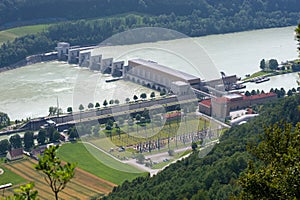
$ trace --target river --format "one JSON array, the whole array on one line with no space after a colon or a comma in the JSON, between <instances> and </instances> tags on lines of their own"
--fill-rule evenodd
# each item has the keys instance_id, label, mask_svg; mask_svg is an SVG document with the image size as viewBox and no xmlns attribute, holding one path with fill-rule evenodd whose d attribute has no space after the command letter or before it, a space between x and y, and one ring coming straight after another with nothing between
<instances>
[{"instance_id":1,"label":"river","mask_svg":"<svg viewBox=\"0 0 300 200\"><path fill-rule=\"evenodd\" d=\"M252 73L259 70L259 63L262 58L267 59L276 58L279 62L297 58L297 44L294 38L294 31L295 27L284 27L227 34L213 35L203 37L179 39L170 41L165 41L132 45L128 45L109 47L103 47L98 50L102 53L104 57L113 57L119 60L126 60L132 58L142 58L156 61L160 63L198 76L207 80L220 76L220 70L229 75L236 74L242 77L246 74ZM49 106L56 106L58 101L60 107L66 112L67 107L72 106L76 111L81 102L86 108L89 102L98 102L102 105L104 99L117 99L123 102L128 97L132 99L134 94L139 95L144 92L150 94L151 90L135 84L121 80L115 82L105 83L106 76L99 73L80 68L74 65L69 65L65 63L56 61L54 62L40 63L4 72L0 74L1 85L0 86L0 111L8 113L12 120L38 117L47 115ZM276 77L272 77L272 81L260 84L255 86L263 86L267 88L266 84L288 88L296 87L296 73Z\"/></svg>"}]
</instances>

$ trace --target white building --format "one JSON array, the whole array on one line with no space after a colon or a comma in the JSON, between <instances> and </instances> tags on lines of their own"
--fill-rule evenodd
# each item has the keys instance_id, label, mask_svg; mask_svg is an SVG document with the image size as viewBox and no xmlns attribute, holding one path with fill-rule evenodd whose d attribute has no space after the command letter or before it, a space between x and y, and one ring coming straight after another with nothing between
<instances>
[{"instance_id":1,"label":"white building","mask_svg":"<svg viewBox=\"0 0 300 200\"><path fill-rule=\"evenodd\" d=\"M148 61L141 59L128 60L128 64L123 71L123 77L128 80L150 87L154 89L166 89L167 91L171 91L171 88L175 89L177 92L179 87L186 89L185 83L191 87L198 88L200 87L201 82L200 78L186 73L181 71L177 70L164 66L152 61Z\"/></svg>"}]
</instances>

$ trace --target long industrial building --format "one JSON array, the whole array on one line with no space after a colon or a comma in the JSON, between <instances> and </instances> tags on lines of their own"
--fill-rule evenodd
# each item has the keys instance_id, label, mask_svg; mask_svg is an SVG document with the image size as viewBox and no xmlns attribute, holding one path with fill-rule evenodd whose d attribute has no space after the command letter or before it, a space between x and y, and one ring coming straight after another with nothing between
<instances>
[{"instance_id":1,"label":"long industrial building","mask_svg":"<svg viewBox=\"0 0 300 200\"><path fill-rule=\"evenodd\" d=\"M128 66L125 67L123 71L123 78L134 82L140 84L150 87L157 90L161 90L165 89L167 91L171 91L177 94L184 95L189 92L190 88L194 88L199 89L201 85L201 81L199 77L194 76L181 71L164 66L152 61L140 59L133 59L128 61Z\"/></svg>"}]
</instances>

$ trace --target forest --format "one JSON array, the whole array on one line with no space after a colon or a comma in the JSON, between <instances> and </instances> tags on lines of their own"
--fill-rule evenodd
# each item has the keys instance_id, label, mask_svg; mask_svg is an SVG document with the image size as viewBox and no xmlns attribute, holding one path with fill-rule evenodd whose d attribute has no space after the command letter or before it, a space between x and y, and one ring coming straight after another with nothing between
<instances>
[{"instance_id":1,"label":"forest","mask_svg":"<svg viewBox=\"0 0 300 200\"><path fill-rule=\"evenodd\" d=\"M272 13L276 16L280 15L286 18L289 13L299 12L299 2L296 0L229 0L222 1L212 0L154 0L91 0L87 1L75 0L42 0L38 1L34 0L2 0L0 4L0 26L13 26L14 24L31 23L43 21L54 21L93 18L116 15L131 12L136 12L151 15L169 15L173 13L177 16L187 16L195 12L202 18L209 18L212 16L219 19L229 17L235 17L263 16L267 17L271 21L273 19L267 16ZM249 19L243 23L245 23L245 24L249 23ZM237 20L243 20L246 18L241 18Z\"/></svg>"},{"instance_id":2,"label":"forest","mask_svg":"<svg viewBox=\"0 0 300 200\"><path fill-rule=\"evenodd\" d=\"M211 34L225 33L255 29L288 26L297 24L300 17L300 8L298 0L255 0L251 1L245 0L224 1L208 0L191 0L185 1L179 0L173 1L165 0L161 1L155 0L101 0L92 0L88 1L72 0L66 0L62 1L54 0L45 0L41 1L29 0L5 0L0 2L0 28L4 29L10 27L31 24L56 22L43 32L33 35L28 35L3 44L0 49L0 67L7 67L26 58L25 56L52 51L58 41L64 41L69 42L73 45L91 45L98 44L113 35L130 29L144 27L162 27L178 31L188 36L199 36ZM155 41L155 37L148 33L148 41Z\"/></svg>"},{"instance_id":3,"label":"forest","mask_svg":"<svg viewBox=\"0 0 300 200\"><path fill-rule=\"evenodd\" d=\"M300 94L293 96L284 98L272 103L266 104L260 107L260 116L247 123L240 126L233 127L224 133L220 139L220 143L215 146L203 159L200 152L194 153L189 157L170 166L166 169L153 177L141 177L136 179L131 182L125 182L121 185L114 188L112 193L107 197L103 198L106 200L113 199L154 199L182 199L211 199L220 200L232 198L233 199L239 195L242 189L239 180L246 172L249 160L252 160L254 166L263 166L262 162L257 159L247 151L247 146L255 146L262 140L264 131L270 126L278 122L285 122L289 123L294 127L300 120L300 112L299 108L300 102ZM258 199L256 198L244 198L247 199ZM281 198L285 200L290 198Z\"/></svg>"}]
</instances>

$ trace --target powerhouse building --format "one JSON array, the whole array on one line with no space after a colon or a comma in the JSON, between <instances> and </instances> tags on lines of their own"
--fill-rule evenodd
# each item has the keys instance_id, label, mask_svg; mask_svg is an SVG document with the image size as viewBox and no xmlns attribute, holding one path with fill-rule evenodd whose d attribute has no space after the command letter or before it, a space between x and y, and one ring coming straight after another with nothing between
<instances>
[{"instance_id":1,"label":"powerhouse building","mask_svg":"<svg viewBox=\"0 0 300 200\"><path fill-rule=\"evenodd\" d=\"M233 94L228 94L221 97L214 98L202 100L199 104L199 112L200 112L213 117L222 121L223 121L228 117L230 112L233 111L243 109L252 106L276 100L277 98L277 94L275 93L264 93L250 96L246 96L242 94L238 93L231 93Z\"/></svg>"},{"instance_id":2,"label":"powerhouse building","mask_svg":"<svg viewBox=\"0 0 300 200\"><path fill-rule=\"evenodd\" d=\"M201 85L201 81L199 77L174 69L164 66L152 61L140 59L133 59L128 61L128 66L125 67L123 71L123 78L139 84L147 86L157 90L161 90L165 89L167 91L171 91L177 94L184 95L190 92L191 88L199 89Z\"/></svg>"}]
</instances>

